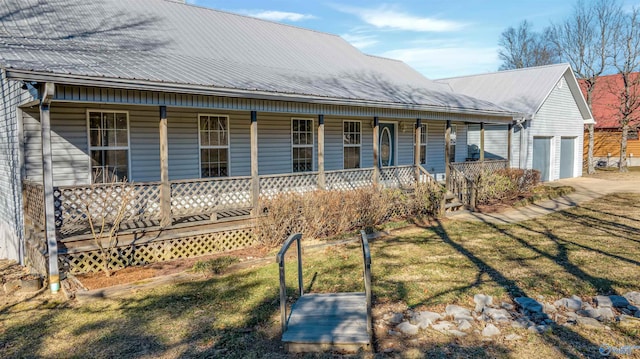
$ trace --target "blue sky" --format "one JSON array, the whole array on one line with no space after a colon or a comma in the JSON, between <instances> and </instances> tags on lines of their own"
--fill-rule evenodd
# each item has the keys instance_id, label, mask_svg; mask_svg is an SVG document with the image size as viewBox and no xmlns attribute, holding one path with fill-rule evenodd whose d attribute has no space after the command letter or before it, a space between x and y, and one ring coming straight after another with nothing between
<instances>
[{"instance_id":1,"label":"blue sky","mask_svg":"<svg viewBox=\"0 0 640 359\"><path fill-rule=\"evenodd\" d=\"M389 2L365 1L272 0L268 1L242 0L186 0L192 4L252 16L339 35L365 53L402 60L407 63L427 77L432 79L496 71L500 64L497 53L500 33L509 26L516 26L525 19L532 23L535 29L541 29L553 22L559 22L571 12L575 1L545 0L451 0L447 1L421 0L405 0ZM639 0L626 0L624 6L640 5Z\"/></svg>"}]
</instances>

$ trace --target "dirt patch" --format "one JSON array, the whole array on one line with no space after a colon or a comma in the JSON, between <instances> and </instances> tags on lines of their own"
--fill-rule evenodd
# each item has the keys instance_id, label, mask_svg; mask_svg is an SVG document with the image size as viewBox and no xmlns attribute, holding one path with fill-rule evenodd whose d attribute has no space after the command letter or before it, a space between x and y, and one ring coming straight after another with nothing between
<instances>
[{"instance_id":1,"label":"dirt patch","mask_svg":"<svg viewBox=\"0 0 640 359\"><path fill-rule=\"evenodd\" d=\"M257 259L262 258L267 254L267 249L259 247L253 247L233 251L190 258L157 263L153 263L142 266L128 267L114 272L108 277L102 272L83 274L75 276L88 290L110 287L115 285L133 283L143 281L151 278L169 275L186 271L192 269L195 263L199 261L204 261L224 256L231 256L237 258L242 263Z\"/></svg>"},{"instance_id":2,"label":"dirt patch","mask_svg":"<svg viewBox=\"0 0 640 359\"><path fill-rule=\"evenodd\" d=\"M583 176L586 177L602 179L611 180L629 180L640 179L640 167L629 167L627 172L619 172L617 168L596 169L596 173L588 176L586 169L583 172Z\"/></svg>"}]
</instances>

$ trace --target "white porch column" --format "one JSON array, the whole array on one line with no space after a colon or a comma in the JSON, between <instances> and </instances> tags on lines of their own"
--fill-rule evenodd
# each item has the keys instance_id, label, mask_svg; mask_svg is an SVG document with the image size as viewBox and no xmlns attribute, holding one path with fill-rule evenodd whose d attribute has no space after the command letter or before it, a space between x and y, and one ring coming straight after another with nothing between
<instances>
[{"instance_id":1,"label":"white porch column","mask_svg":"<svg viewBox=\"0 0 640 359\"><path fill-rule=\"evenodd\" d=\"M484 152L485 146L485 129L484 122L481 122L480 127L480 160L482 163L485 159L485 150Z\"/></svg>"},{"instance_id":2,"label":"white porch column","mask_svg":"<svg viewBox=\"0 0 640 359\"><path fill-rule=\"evenodd\" d=\"M451 121L447 119L445 130L445 187L448 191L449 188L450 170L450 155L451 125Z\"/></svg>"},{"instance_id":3,"label":"white porch column","mask_svg":"<svg viewBox=\"0 0 640 359\"><path fill-rule=\"evenodd\" d=\"M374 170L373 175L373 184L377 186L379 181L380 170L379 163L379 119L376 115L373 120L373 166Z\"/></svg>"},{"instance_id":4,"label":"white porch column","mask_svg":"<svg viewBox=\"0 0 640 359\"><path fill-rule=\"evenodd\" d=\"M260 186L259 179L258 156L258 136L257 111L251 111L250 134L250 152L251 164L252 192L251 196L252 200L252 205L254 213L253 212L254 216L257 216L259 212L259 202Z\"/></svg>"},{"instance_id":5,"label":"white porch column","mask_svg":"<svg viewBox=\"0 0 640 359\"><path fill-rule=\"evenodd\" d=\"M167 117L167 111L166 106L160 106L159 134L160 140L160 165L161 179L160 202L160 207L161 217L160 226L163 228L170 226L172 221L171 218L171 189L169 181L169 175L168 171L169 167L168 158L168 140Z\"/></svg>"},{"instance_id":6,"label":"white porch column","mask_svg":"<svg viewBox=\"0 0 640 359\"><path fill-rule=\"evenodd\" d=\"M421 166L420 156L421 142L421 119L417 117L414 132L414 141L415 145L414 150L414 166L415 166L414 170L416 183L420 183L420 171L419 166ZM425 155L426 157L426 152Z\"/></svg>"},{"instance_id":7,"label":"white porch column","mask_svg":"<svg viewBox=\"0 0 640 359\"><path fill-rule=\"evenodd\" d=\"M50 119L50 103L55 94L55 83L45 83L42 88L40 111L42 151L43 176L46 238L48 247L49 277L50 289L52 293L57 293L60 288L60 283L58 261L58 249L56 233L53 183L52 164L51 130Z\"/></svg>"},{"instance_id":8,"label":"white porch column","mask_svg":"<svg viewBox=\"0 0 640 359\"><path fill-rule=\"evenodd\" d=\"M318 160L318 187L322 190L326 190L325 165L324 155L325 151L325 142L324 119L324 115L320 114L318 117L318 145L317 152Z\"/></svg>"}]
</instances>

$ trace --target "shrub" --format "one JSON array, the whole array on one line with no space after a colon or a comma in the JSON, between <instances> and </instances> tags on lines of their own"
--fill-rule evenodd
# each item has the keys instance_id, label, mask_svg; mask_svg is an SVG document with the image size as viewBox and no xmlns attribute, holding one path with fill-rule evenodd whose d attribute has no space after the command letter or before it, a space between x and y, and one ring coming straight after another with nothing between
<instances>
[{"instance_id":1,"label":"shrub","mask_svg":"<svg viewBox=\"0 0 640 359\"><path fill-rule=\"evenodd\" d=\"M261 210L264 215L257 220L256 233L259 242L268 247L277 247L292 233L301 232L310 237L317 238L325 238L334 236L360 228L369 228L394 218L437 213L442 195L441 191L433 191L431 187L422 184L415 187L414 192L408 192L398 189L379 189L375 187L370 187L347 191L315 191L302 194L296 193L286 193L280 194L268 200L261 201Z\"/></svg>"},{"instance_id":2,"label":"shrub","mask_svg":"<svg viewBox=\"0 0 640 359\"><path fill-rule=\"evenodd\" d=\"M511 169L502 169L495 171L486 171L481 174L477 181L477 204L484 204L516 197L529 192L539 183L540 177L539 171L533 170Z\"/></svg>"},{"instance_id":3,"label":"shrub","mask_svg":"<svg viewBox=\"0 0 640 359\"><path fill-rule=\"evenodd\" d=\"M223 256L211 259L204 261L197 261L194 265L192 269L195 272L203 273L207 275L218 274L222 273L230 266L235 263L239 262L238 258L230 256Z\"/></svg>"}]
</instances>

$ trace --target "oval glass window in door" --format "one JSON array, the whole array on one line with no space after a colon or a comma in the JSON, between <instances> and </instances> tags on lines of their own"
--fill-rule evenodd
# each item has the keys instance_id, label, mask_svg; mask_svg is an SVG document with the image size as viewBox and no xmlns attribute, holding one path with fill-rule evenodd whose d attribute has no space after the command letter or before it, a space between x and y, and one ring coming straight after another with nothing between
<instances>
[{"instance_id":1,"label":"oval glass window in door","mask_svg":"<svg viewBox=\"0 0 640 359\"><path fill-rule=\"evenodd\" d=\"M390 166L392 162L392 146L391 133L388 127L384 127L381 133L380 142L380 156L381 166Z\"/></svg>"}]
</instances>

